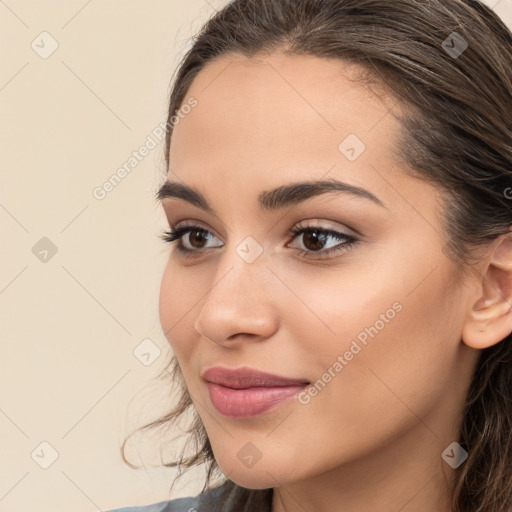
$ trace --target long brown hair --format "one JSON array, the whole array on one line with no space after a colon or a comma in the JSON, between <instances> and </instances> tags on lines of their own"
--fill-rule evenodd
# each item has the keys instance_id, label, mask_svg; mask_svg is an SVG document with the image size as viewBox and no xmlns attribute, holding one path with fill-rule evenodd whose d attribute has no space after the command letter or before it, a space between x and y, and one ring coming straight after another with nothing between
<instances>
[{"instance_id":1,"label":"long brown hair","mask_svg":"<svg viewBox=\"0 0 512 512\"><path fill-rule=\"evenodd\" d=\"M512 226L512 205L508 191L512 184L512 34L498 16L481 2L471 0L234 0L209 19L196 37L177 70L170 96L165 152L167 166L174 116L178 113L193 80L206 64L217 58L236 53L247 57L276 50L355 63L362 70L361 83L390 91L403 107L401 140L395 147L408 173L438 185L448 199L442 211L446 252L457 264L463 275L470 268L479 247L485 246ZM463 410L459 443L470 455L457 470L452 502L452 512L510 512L512 508L512 338L511 334L499 343L482 351ZM184 449L179 460L164 465L185 470L204 463L207 473L203 491L208 490L213 474L221 475L203 424L193 405L175 356L171 356L169 364L161 376L179 389L179 400L168 413L136 430L173 425L186 413L192 412L194 419L186 433L195 446L191 456L186 456ZM128 436L121 448L122 457L128 465L124 452Z\"/></svg>"}]
</instances>

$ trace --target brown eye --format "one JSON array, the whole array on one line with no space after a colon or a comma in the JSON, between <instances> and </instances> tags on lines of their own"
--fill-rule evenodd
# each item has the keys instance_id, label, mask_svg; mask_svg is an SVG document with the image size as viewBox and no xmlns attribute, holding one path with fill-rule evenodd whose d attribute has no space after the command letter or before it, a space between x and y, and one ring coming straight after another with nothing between
<instances>
[{"instance_id":1,"label":"brown eye","mask_svg":"<svg viewBox=\"0 0 512 512\"><path fill-rule=\"evenodd\" d=\"M207 234L208 232L203 229L196 228L189 230L188 240L191 246L198 249L203 249L203 243L212 237Z\"/></svg>"},{"instance_id":2,"label":"brown eye","mask_svg":"<svg viewBox=\"0 0 512 512\"><path fill-rule=\"evenodd\" d=\"M296 227L289 231L294 235L293 239L300 239L302 234L302 244L306 249L295 248L296 252L301 256L321 258L336 253L346 252L361 242L351 235L330 229L326 229L318 227ZM195 225L173 227L170 231L164 231L162 238L165 242L169 243L178 242L176 248L184 256L189 256L200 255L210 248L216 248L221 246L206 246L209 240L216 238L210 231ZM339 243L328 246L331 239Z\"/></svg>"},{"instance_id":3,"label":"brown eye","mask_svg":"<svg viewBox=\"0 0 512 512\"><path fill-rule=\"evenodd\" d=\"M290 233L294 235L293 239L302 240L302 244L306 249L296 248L296 250L300 256L310 256L318 258L323 257L340 252L345 252L361 242L354 237L334 230L317 227L305 227L299 226L292 229ZM331 244L327 247L329 240L339 241L335 244ZM314 255L318 252L318 256Z\"/></svg>"},{"instance_id":4,"label":"brown eye","mask_svg":"<svg viewBox=\"0 0 512 512\"><path fill-rule=\"evenodd\" d=\"M303 239L304 245L308 250L316 251L321 249L324 247L326 238L327 238L326 234L318 230L311 230L304 233Z\"/></svg>"},{"instance_id":5,"label":"brown eye","mask_svg":"<svg viewBox=\"0 0 512 512\"><path fill-rule=\"evenodd\" d=\"M210 239L215 238L209 231L198 226L191 225L189 226L185 225L172 228L172 229L163 233L162 239L167 243L173 243L174 241L178 241L177 248L181 253L188 253L190 254L204 252L203 250L208 249L205 245Z\"/></svg>"}]
</instances>

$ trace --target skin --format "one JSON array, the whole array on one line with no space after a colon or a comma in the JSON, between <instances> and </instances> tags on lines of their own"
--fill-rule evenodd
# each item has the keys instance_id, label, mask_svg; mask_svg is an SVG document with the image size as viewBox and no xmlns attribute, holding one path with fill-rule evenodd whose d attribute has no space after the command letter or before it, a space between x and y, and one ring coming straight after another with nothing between
<instances>
[{"instance_id":1,"label":"skin","mask_svg":"<svg viewBox=\"0 0 512 512\"><path fill-rule=\"evenodd\" d=\"M481 349L501 341L512 329L510 310L510 239L500 239L485 251L474 275L459 281L455 265L445 254L440 212L443 197L438 188L409 176L392 149L400 136L400 124L388 111L399 106L390 97L378 96L348 78L355 69L342 62L276 53L249 58L231 55L209 64L196 78L186 96L196 98L199 104L175 127L170 149L169 178L200 190L217 213L211 214L179 198L166 198L162 202L169 225L192 223L210 232L213 238L192 246L190 232L181 241L198 255L186 259L171 245L160 291L160 321L180 365L189 391L207 431L217 461L224 474L241 486L256 489L274 487L273 511L416 512L449 511L449 486L455 472L440 455L457 438L462 408ZM366 327L373 326L397 302L402 308L346 365L306 405L293 398L264 414L244 419L226 418L215 409L200 374L207 366L247 366L283 376L317 382ZM260 192L296 181L334 178L368 190L382 201L384 208L367 199L338 192L313 197L300 204L275 211L261 211L257 201ZM294 238L288 231L299 223L356 235L361 244L323 258L303 233ZM364 142L366 150L352 163L337 148L351 132ZM263 252L250 264L236 252L237 246L249 235L259 243ZM243 464L236 454L250 441L262 456L251 468ZM341 246L338 239L330 237L318 248ZM295 249L310 251L301 257Z\"/></svg>"}]
</instances>

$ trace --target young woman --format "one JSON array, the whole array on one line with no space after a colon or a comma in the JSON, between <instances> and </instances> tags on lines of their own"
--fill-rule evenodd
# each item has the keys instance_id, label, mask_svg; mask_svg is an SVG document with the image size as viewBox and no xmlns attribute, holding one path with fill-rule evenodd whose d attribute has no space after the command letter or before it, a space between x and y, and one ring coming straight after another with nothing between
<instances>
[{"instance_id":1,"label":"young woman","mask_svg":"<svg viewBox=\"0 0 512 512\"><path fill-rule=\"evenodd\" d=\"M282 512L508 512L512 511L512 34L492 10L475 0L234 0L207 21L178 70L170 98L166 151L168 172L158 194L171 230L162 236L171 246L161 286L159 319L174 354L169 372L181 391L181 400L166 415L143 428L168 426L193 412L189 433L197 450L165 465L186 469L201 463L208 469L205 487L200 495L117 511ZM214 473L221 481L209 487Z\"/></svg>"}]
</instances>

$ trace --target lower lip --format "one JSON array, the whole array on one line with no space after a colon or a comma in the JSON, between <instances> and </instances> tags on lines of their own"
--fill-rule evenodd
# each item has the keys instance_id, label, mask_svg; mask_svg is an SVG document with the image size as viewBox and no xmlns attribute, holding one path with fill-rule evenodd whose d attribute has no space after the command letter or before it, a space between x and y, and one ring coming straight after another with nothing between
<instances>
[{"instance_id":1,"label":"lower lip","mask_svg":"<svg viewBox=\"0 0 512 512\"><path fill-rule=\"evenodd\" d=\"M308 385L298 385L278 387L263 387L244 389L234 389L208 382L208 386L210 398L217 411L225 416L238 418L255 416L269 410L300 393Z\"/></svg>"}]
</instances>

